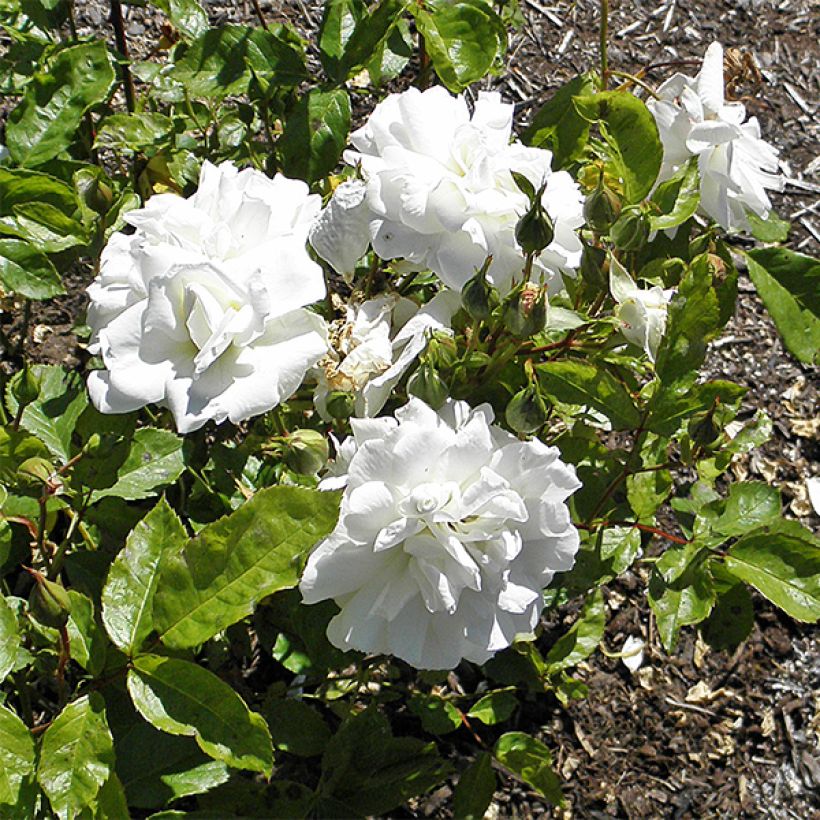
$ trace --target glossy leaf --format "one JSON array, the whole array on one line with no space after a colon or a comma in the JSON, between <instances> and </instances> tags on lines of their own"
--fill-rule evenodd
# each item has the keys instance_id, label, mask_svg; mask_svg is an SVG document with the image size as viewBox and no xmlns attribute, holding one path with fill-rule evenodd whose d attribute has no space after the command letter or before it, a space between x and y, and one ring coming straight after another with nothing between
<instances>
[{"instance_id":1,"label":"glossy leaf","mask_svg":"<svg viewBox=\"0 0 820 820\"><path fill-rule=\"evenodd\" d=\"M43 736L37 779L49 799L53 811L61 818L73 818L84 808L92 803L111 772L114 762L113 740L107 724L104 704L99 694L93 693L82 697L66 706L48 727Z\"/></svg>"},{"instance_id":2,"label":"glossy leaf","mask_svg":"<svg viewBox=\"0 0 820 820\"><path fill-rule=\"evenodd\" d=\"M514 689L503 689L490 692L477 700L467 714L468 717L475 718L487 725L494 725L508 719L519 706L519 702Z\"/></svg>"},{"instance_id":3,"label":"glossy leaf","mask_svg":"<svg viewBox=\"0 0 820 820\"><path fill-rule=\"evenodd\" d=\"M105 627L112 641L126 654L131 655L138 650L153 628L153 602L163 556L181 551L187 540L187 534L179 519L163 497L129 535L125 547L112 563L102 594L102 616Z\"/></svg>"},{"instance_id":4,"label":"glossy leaf","mask_svg":"<svg viewBox=\"0 0 820 820\"><path fill-rule=\"evenodd\" d=\"M271 739L266 723L260 715L251 711L231 687L205 668L187 661L151 655L136 657L128 674L128 689L135 707L155 728L173 735L191 735L206 754L233 767L270 774L273 762Z\"/></svg>"},{"instance_id":5,"label":"glossy leaf","mask_svg":"<svg viewBox=\"0 0 820 820\"><path fill-rule=\"evenodd\" d=\"M14 667L21 639L17 618L14 609L9 605L4 596L0 595L0 684Z\"/></svg>"},{"instance_id":6,"label":"glossy leaf","mask_svg":"<svg viewBox=\"0 0 820 820\"><path fill-rule=\"evenodd\" d=\"M781 510L780 494L777 489L762 482L744 482L731 486L723 513L713 526L716 531L727 536L742 536L760 526L774 523L779 518Z\"/></svg>"},{"instance_id":7,"label":"glossy leaf","mask_svg":"<svg viewBox=\"0 0 820 820\"><path fill-rule=\"evenodd\" d=\"M138 114L119 113L108 116L102 122L97 132L95 146L119 151L132 152L143 151L168 140L173 135L174 121L163 113L143 112Z\"/></svg>"},{"instance_id":8,"label":"glossy leaf","mask_svg":"<svg viewBox=\"0 0 820 820\"><path fill-rule=\"evenodd\" d=\"M65 293L59 274L47 256L34 246L23 240L6 238L0 240L0 286L8 293L14 293L30 299L46 299Z\"/></svg>"},{"instance_id":9,"label":"glossy leaf","mask_svg":"<svg viewBox=\"0 0 820 820\"><path fill-rule=\"evenodd\" d=\"M492 766L492 756L486 752L480 752L475 759L460 775L453 797L453 815L461 820L482 820L492 800L496 785L496 776Z\"/></svg>"},{"instance_id":10,"label":"glossy leaf","mask_svg":"<svg viewBox=\"0 0 820 820\"><path fill-rule=\"evenodd\" d=\"M84 669L92 675L99 675L105 666L107 642L105 634L96 617L93 603L89 597L73 589L68 589L68 595L71 606L67 629L71 657Z\"/></svg>"},{"instance_id":11,"label":"glossy leaf","mask_svg":"<svg viewBox=\"0 0 820 820\"><path fill-rule=\"evenodd\" d=\"M524 732L510 732L501 736L496 743L493 754L501 764L555 805L563 805L560 780L552 768L552 757L548 748L542 743Z\"/></svg>"},{"instance_id":12,"label":"glossy leaf","mask_svg":"<svg viewBox=\"0 0 820 820\"><path fill-rule=\"evenodd\" d=\"M793 355L801 361L808 364L816 363L820 354L820 272L820 261L779 247L752 250L746 254L750 277L779 330L786 346Z\"/></svg>"},{"instance_id":13,"label":"glossy leaf","mask_svg":"<svg viewBox=\"0 0 820 820\"><path fill-rule=\"evenodd\" d=\"M5 706L0 705L0 806L17 804L23 782L34 770L35 756L34 741L29 729L17 715Z\"/></svg>"},{"instance_id":14,"label":"glossy leaf","mask_svg":"<svg viewBox=\"0 0 820 820\"><path fill-rule=\"evenodd\" d=\"M135 432L128 456L117 472L117 479L114 485L105 489L97 490L92 495L93 503L107 496L119 497L125 500L141 500L157 494L161 488L175 481L181 474L184 468L182 452L182 438L167 430L145 427Z\"/></svg>"},{"instance_id":15,"label":"glossy leaf","mask_svg":"<svg viewBox=\"0 0 820 820\"><path fill-rule=\"evenodd\" d=\"M336 165L347 142L351 118L350 98L345 90L337 89L329 92L313 90L302 96L288 117L280 143L285 174L290 177L303 179L310 183L327 175Z\"/></svg>"},{"instance_id":16,"label":"glossy leaf","mask_svg":"<svg viewBox=\"0 0 820 820\"><path fill-rule=\"evenodd\" d=\"M409 699L408 704L410 711L420 718L424 731L438 735L447 734L461 727L462 719L459 709L452 703L439 696L432 694L415 693Z\"/></svg>"},{"instance_id":17,"label":"glossy leaf","mask_svg":"<svg viewBox=\"0 0 820 820\"><path fill-rule=\"evenodd\" d=\"M651 213L649 219L650 226L653 231L672 229L682 224L696 213L700 199L700 182L697 163L694 159L687 163L670 179L659 185L652 195L651 202L658 208L658 213Z\"/></svg>"},{"instance_id":18,"label":"glossy leaf","mask_svg":"<svg viewBox=\"0 0 820 820\"><path fill-rule=\"evenodd\" d=\"M261 491L231 515L205 527L181 552L168 558L163 564L154 600L154 626L166 646L177 648L196 646L230 625L251 614L261 599L279 590L295 586L298 582L300 565L310 549L334 527L338 513L339 495L293 487L275 487Z\"/></svg>"},{"instance_id":19,"label":"glossy leaf","mask_svg":"<svg viewBox=\"0 0 820 820\"><path fill-rule=\"evenodd\" d=\"M173 26L187 38L194 38L204 33L208 28L208 15L197 0L152 0L153 4L162 9L167 15Z\"/></svg>"},{"instance_id":20,"label":"glossy leaf","mask_svg":"<svg viewBox=\"0 0 820 820\"><path fill-rule=\"evenodd\" d=\"M68 47L57 53L46 70L35 73L28 85L22 101L9 115L6 130L6 143L13 160L20 165L30 167L39 165L55 157L74 141L83 116L89 108L107 99L115 79L112 62L103 41L98 40Z\"/></svg>"},{"instance_id":21,"label":"glossy leaf","mask_svg":"<svg viewBox=\"0 0 820 820\"><path fill-rule=\"evenodd\" d=\"M590 656L597 648L603 637L606 617L606 610L602 592L598 588L588 598L578 619L571 629L554 643L546 657L546 661L551 674L573 666Z\"/></svg>"},{"instance_id":22,"label":"glossy leaf","mask_svg":"<svg viewBox=\"0 0 820 820\"><path fill-rule=\"evenodd\" d=\"M812 534L794 522L783 522L777 526L759 529L738 540L730 549L725 561L727 569L736 577L750 584L773 603L798 620L806 622L814 622L820 619L820 544Z\"/></svg>"},{"instance_id":23,"label":"glossy leaf","mask_svg":"<svg viewBox=\"0 0 820 820\"><path fill-rule=\"evenodd\" d=\"M547 396L564 403L591 407L607 416L611 421L615 429L634 429L640 425L640 415L627 390L610 372L587 362L565 360L545 363L536 367L540 385Z\"/></svg>"},{"instance_id":24,"label":"glossy leaf","mask_svg":"<svg viewBox=\"0 0 820 820\"><path fill-rule=\"evenodd\" d=\"M791 227L791 223L787 220L782 219L772 210L766 219L762 219L753 210L747 210L746 216L750 226L752 236L762 242L787 242Z\"/></svg>"}]
</instances>

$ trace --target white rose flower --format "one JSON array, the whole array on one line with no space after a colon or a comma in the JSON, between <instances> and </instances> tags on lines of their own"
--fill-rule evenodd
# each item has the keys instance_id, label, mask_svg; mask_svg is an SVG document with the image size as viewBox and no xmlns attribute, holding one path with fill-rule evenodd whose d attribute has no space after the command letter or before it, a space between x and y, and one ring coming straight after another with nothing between
<instances>
[{"instance_id":1,"label":"white rose flower","mask_svg":"<svg viewBox=\"0 0 820 820\"><path fill-rule=\"evenodd\" d=\"M346 485L337 528L311 553L300 586L306 604L333 598L342 610L329 623L328 637L337 648L392 654L421 669L449 669L463 658L480 664L511 643L517 634L533 632L542 608L542 591L556 572L571 569L579 544L579 534L571 522L566 500L580 485L573 468L560 461L558 450L535 440L521 441L492 423L494 414L487 404L472 410L466 403L449 400L438 413L415 397L392 418L352 419L354 445L342 444L342 460L347 466L347 477L334 474L330 486Z\"/></svg>"},{"instance_id":2,"label":"white rose flower","mask_svg":"<svg viewBox=\"0 0 820 820\"><path fill-rule=\"evenodd\" d=\"M344 153L348 164L359 166L365 181L340 186L311 235L314 249L339 272L347 275L370 244L382 259L404 259L422 269L431 269L450 287L459 290L491 254L494 260L487 275L503 294L510 290L512 279L521 277L524 260L514 235L516 223L528 208L528 200L515 183L511 171L522 173L537 188L546 181L543 204L555 224L555 238L534 263L535 276L550 284L552 293L561 289L561 273L573 275L580 262L582 247L576 231L583 223L583 199L579 187L565 171L551 171L551 152L510 142L514 106L502 103L498 93L481 92L471 117L464 96L453 96L439 85L421 92L413 87L378 104L365 125L350 137L355 150Z\"/></svg>"},{"instance_id":3,"label":"white rose flower","mask_svg":"<svg viewBox=\"0 0 820 820\"><path fill-rule=\"evenodd\" d=\"M708 47L699 75L693 78L677 73L658 89L659 100L649 100L647 104L657 123L664 150L664 159L659 181L669 179L690 157L697 157L700 178L701 210L728 231L749 231L747 209L764 219L769 216L771 205L766 190L783 190L784 181L778 170L778 151L761 138L760 126L755 116L745 122L745 106L740 102L725 102L724 95L723 48L716 41Z\"/></svg>"},{"instance_id":4,"label":"white rose flower","mask_svg":"<svg viewBox=\"0 0 820 820\"><path fill-rule=\"evenodd\" d=\"M395 386L426 346L431 332L438 331L450 333L450 320L461 304L458 294L446 289L420 308L411 300L393 294L366 301L360 305L348 305L346 318L331 335L331 351L317 368L317 385L314 402L321 416L327 420L331 419L325 403L331 390L349 392L355 395L354 415L362 417L375 416L383 407Z\"/></svg>"},{"instance_id":5,"label":"white rose flower","mask_svg":"<svg viewBox=\"0 0 820 820\"><path fill-rule=\"evenodd\" d=\"M627 271L613 256L610 260L610 290L617 303L614 313L620 324L620 330L626 339L644 350L651 361L655 361L661 341L666 330L668 307L676 289L664 289L657 285L647 289L640 289Z\"/></svg>"},{"instance_id":6,"label":"white rose flower","mask_svg":"<svg viewBox=\"0 0 820 820\"><path fill-rule=\"evenodd\" d=\"M306 184L277 175L273 180L250 168L240 172L229 162L216 167L206 162L202 168L199 190L188 200L172 194L153 195L144 208L127 213L124 220L136 229L133 234L114 233L102 254L101 272L87 290L91 301L87 320L93 331L91 352L102 356L106 369L91 373L88 384L93 403L104 413L129 412L152 402L170 408L181 433L193 431L210 420L237 422L266 411L289 397L299 386L307 372L328 350L324 320L303 308L325 296L322 268L310 259L306 249L307 232L320 209L320 197L309 194Z\"/></svg>"}]
</instances>

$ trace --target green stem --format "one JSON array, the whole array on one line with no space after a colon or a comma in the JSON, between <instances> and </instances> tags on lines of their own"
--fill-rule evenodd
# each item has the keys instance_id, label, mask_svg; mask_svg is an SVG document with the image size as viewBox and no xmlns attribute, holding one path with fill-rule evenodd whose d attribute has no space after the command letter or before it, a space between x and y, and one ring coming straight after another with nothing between
<instances>
[{"instance_id":1,"label":"green stem","mask_svg":"<svg viewBox=\"0 0 820 820\"><path fill-rule=\"evenodd\" d=\"M607 90L609 72L608 61L608 28L609 6L609 0L601 0L600 53L601 73L601 91Z\"/></svg>"},{"instance_id":2,"label":"green stem","mask_svg":"<svg viewBox=\"0 0 820 820\"><path fill-rule=\"evenodd\" d=\"M129 53L120 0L111 0L110 20L114 31L117 48L125 61L120 65L120 69L127 108L130 113L134 113L136 109L136 96L134 84L129 64Z\"/></svg>"},{"instance_id":3,"label":"green stem","mask_svg":"<svg viewBox=\"0 0 820 820\"><path fill-rule=\"evenodd\" d=\"M652 97L657 100L662 99L651 86L636 76L624 71L616 70L610 70L608 74L625 79L629 82L638 86L644 90Z\"/></svg>"}]
</instances>

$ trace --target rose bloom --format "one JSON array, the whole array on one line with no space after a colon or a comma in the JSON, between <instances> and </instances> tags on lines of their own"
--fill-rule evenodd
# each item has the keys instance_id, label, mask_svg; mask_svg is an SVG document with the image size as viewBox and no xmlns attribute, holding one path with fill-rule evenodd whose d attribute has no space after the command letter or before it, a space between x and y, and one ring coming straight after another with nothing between
<instances>
[{"instance_id":1,"label":"rose bloom","mask_svg":"<svg viewBox=\"0 0 820 820\"><path fill-rule=\"evenodd\" d=\"M573 276L583 250L576 231L583 223L583 198L575 181L564 171L551 171L551 152L510 142L514 106L502 103L498 93L480 92L472 116L462 95L454 96L440 86L421 91L414 88L392 95L376 106L367 123L350 137L355 150L345 152L345 161L360 168L364 181L349 182L339 187L310 237L317 252L340 273L349 273L370 245L381 259L405 259L418 269L431 269L450 287L459 290L491 254L494 258L487 276L505 294L514 279L520 280L525 259L514 237L517 220L528 210L528 199L514 181L511 171L522 173L537 189L546 181L542 201L555 226L555 240L535 259L534 276L549 284L553 293L561 289L561 273Z\"/></svg>"},{"instance_id":2,"label":"rose bloom","mask_svg":"<svg viewBox=\"0 0 820 820\"><path fill-rule=\"evenodd\" d=\"M344 442L335 474L323 487L345 486L339 521L334 531L311 553L300 586L306 604L333 598L342 610L329 623L328 637L337 648L392 654L421 669L450 669L463 658L480 664L511 643L517 634L533 632L543 605L542 592L555 573L571 569L580 542L565 501L580 485L573 468L560 461L559 451L536 440L521 441L492 423L494 414L487 404L472 410L466 403L449 400L438 413L414 397L392 417L351 420L353 436Z\"/></svg>"},{"instance_id":3,"label":"rose bloom","mask_svg":"<svg viewBox=\"0 0 820 820\"><path fill-rule=\"evenodd\" d=\"M626 339L644 350L651 361L655 361L659 347L666 329L669 303L676 289L664 289L656 285L648 289L641 289L621 264L613 257L610 261L610 290L617 303L614 313L620 323L620 330Z\"/></svg>"},{"instance_id":4,"label":"rose bloom","mask_svg":"<svg viewBox=\"0 0 820 820\"><path fill-rule=\"evenodd\" d=\"M93 403L104 413L128 412L153 402L171 409L180 433L191 432L210 420L238 422L266 411L289 397L300 385L306 373L328 350L324 320L303 308L325 296L322 268L309 258L306 248L307 233L321 206L320 197L309 194L306 184L277 175L273 180L253 169L238 171L229 161L218 166L204 163L197 192L187 199L171 194L153 195L144 208L127 213L124 220L136 229L133 234L114 233L103 252L100 274L87 290L91 301L87 320L93 331L90 351L101 356L106 369L92 372L87 383Z\"/></svg>"},{"instance_id":5,"label":"rose bloom","mask_svg":"<svg viewBox=\"0 0 820 820\"><path fill-rule=\"evenodd\" d=\"M715 41L708 48L699 75L693 78L677 73L658 89L659 100L649 100L647 104L657 123L664 150L664 159L659 181L667 180L692 157L697 157L700 180L701 210L728 231L749 231L749 224L746 212L750 210L765 220L772 209L766 189L781 191L784 186L783 176L778 175L778 151L761 138L760 126L755 116L745 122L745 106L740 102L724 101L723 47Z\"/></svg>"},{"instance_id":6,"label":"rose bloom","mask_svg":"<svg viewBox=\"0 0 820 820\"><path fill-rule=\"evenodd\" d=\"M347 305L345 320L331 328L331 351L316 367L317 385L313 401L323 419L331 419L325 404L330 391L349 392L355 396L354 415L362 417L374 416L383 408L393 389L426 346L432 332L451 333L450 320L460 306L459 294L444 290L421 308L409 299L393 294L366 301L359 305Z\"/></svg>"}]
</instances>

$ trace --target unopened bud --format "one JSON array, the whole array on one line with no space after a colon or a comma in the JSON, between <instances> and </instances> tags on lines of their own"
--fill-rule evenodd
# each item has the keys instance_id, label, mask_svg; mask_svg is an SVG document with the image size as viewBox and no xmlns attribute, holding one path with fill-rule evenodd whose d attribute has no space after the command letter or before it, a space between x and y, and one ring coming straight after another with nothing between
<instances>
[{"instance_id":1,"label":"unopened bud","mask_svg":"<svg viewBox=\"0 0 820 820\"><path fill-rule=\"evenodd\" d=\"M446 400L448 395L447 385L429 363L423 362L408 380L407 387L408 393L419 398L434 409L440 408Z\"/></svg>"},{"instance_id":2,"label":"unopened bud","mask_svg":"<svg viewBox=\"0 0 820 820\"><path fill-rule=\"evenodd\" d=\"M47 460L41 457L31 457L22 462L17 469L18 478L25 484L44 485L47 491L52 494L56 494L62 490L63 483L52 464Z\"/></svg>"},{"instance_id":3,"label":"unopened bud","mask_svg":"<svg viewBox=\"0 0 820 820\"><path fill-rule=\"evenodd\" d=\"M27 365L24 369L13 376L11 382L11 393L21 407L36 401L40 393L40 380Z\"/></svg>"},{"instance_id":4,"label":"unopened bud","mask_svg":"<svg viewBox=\"0 0 820 820\"><path fill-rule=\"evenodd\" d=\"M69 596L62 585L47 579L40 573L33 570L28 570L35 580L35 584L31 591L28 602L30 615L41 624L53 628L58 629L64 626L69 618L71 607Z\"/></svg>"},{"instance_id":5,"label":"unopened bud","mask_svg":"<svg viewBox=\"0 0 820 820\"><path fill-rule=\"evenodd\" d=\"M113 193L111 188L105 183L90 174L77 178L75 176L77 187L84 203L91 209L99 214L104 214L110 209L113 199Z\"/></svg>"},{"instance_id":6,"label":"unopened bud","mask_svg":"<svg viewBox=\"0 0 820 820\"><path fill-rule=\"evenodd\" d=\"M499 295L497 290L491 285L486 276L487 269L492 260L489 256L487 262L463 287L461 293L462 306L471 318L476 321L487 321L493 310L499 303Z\"/></svg>"},{"instance_id":7,"label":"unopened bud","mask_svg":"<svg viewBox=\"0 0 820 820\"><path fill-rule=\"evenodd\" d=\"M647 243L650 231L649 223L647 217L639 211L631 210L621 214L617 221L611 227L610 236L616 247L625 251L638 251Z\"/></svg>"},{"instance_id":8,"label":"unopened bud","mask_svg":"<svg viewBox=\"0 0 820 820\"><path fill-rule=\"evenodd\" d=\"M287 440L288 448L285 458L287 466L296 473L307 475L314 475L326 465L329 454L327 439L318 431L307 429L297 429L290 434Z\"/></svg>"},{"instance_id":9,"label":"unopened bud","mask_svg":"<svg viewBox=\"0 0 820 820\"><path fill-rule=\"evenodd\" d=\"M610 188L606 186L601 177L597 186L586 198L583 210L584 218L591 229L600 234L606 234L619 215L621 210L621 203L618 197Z\"/></svg>"},{"instance_id":10,"label":"unopened bud","mask_svg":"<svg viewBox=\"0 0 820 820\"><path fill-rule=\"evenodd\" d=\"M506 329L515 336L519 338L528 338L543 330L546 325L547 304L546 289L532 283L527 283L514 291L507 299L504 309L503 319Z\"/></svg>"},{"instance_id":11,"label":"unopened bud","mask_svg":"<svg viewBox=\"0 0 820 820\"><path fill-rule=\"evenodd\" d=\"M602 291L606 289L608 285L607 276L604 270L606 259L606 253L603 249L584 243L580 264L580 270L582 277L587 283L598 291Z\"/></svg>"},{"instance_id":12,"label":"unopened bud","mask_svg":"<svg viewBox=\"0 0 820 820\"><path fill-rule=\"evenodd\" d=\"M540 253L554 240L554 223L544 208L541 199L543 187L536 195L531 204L529 209L519 220L516 226L515 233L516 240L526 254Z\"/></svg>"},{"instance_id":13,"label":"unopened bud","mask_svg":"<svg viewBox=\"0 0 820 820\"><path fill-rule=\"evenodd\" d=\"M345 391L331 391L326 400L326 407L328 412L333 419L341 421L348 419L354 411L355 407L355 398L353 394Z\"/></svg>"},{"instance_id":14,"label":"unopened bud","mask_svg":"<svg viewBox=\"0 0 820 820\"><path fill-rule=\"evenodd\" d=\"M514 395L507 406L505 416L507 423L511 429L518 433L528 435L536 432L545 423L547 416L547 410L544 400L539 394L535 385L531 384Z\"/></svg>"}]
</instances>

